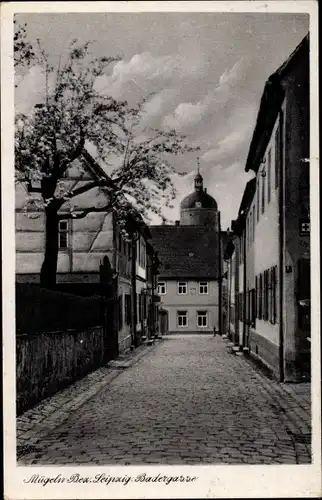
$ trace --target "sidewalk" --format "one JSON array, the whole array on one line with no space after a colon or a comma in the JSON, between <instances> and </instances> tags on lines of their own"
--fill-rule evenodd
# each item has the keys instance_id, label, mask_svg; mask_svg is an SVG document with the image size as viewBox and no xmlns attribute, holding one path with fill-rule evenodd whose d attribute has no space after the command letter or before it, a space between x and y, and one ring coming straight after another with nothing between
<instances>
[{"instance_id":1,"label":"sidewalk","mask_svg":"<svg viewBox=\"0 0 322 500\"><path fill-rule=\"evenodd\" d=\"M253 376L259 380L263 388L267 393L271 400L271 404L275 411L281 415L282 419L285 423L287 431L291 438L297 455L300 456L310 448L311 438L311 382L291 383L279 383L275 380L272 380L265 375L263 370L240 352L237 358L241 363L247 363ZM228 338L223 337L222 341L230 351L232 355L236 355L235 351L231 350L231 343Z\"/></svg>"},{"instance_id":2,"label":"sidewalk","mask_svg":"<svg viewBox=\"0 0 322 500\"><path fill-rule=\"evenodd\" d=\"M153 345L144 344L134 350L120 356L115 360L109 362L107 366L102 367L89 374L68 387L52 396L45 399L29 410L17 417L16 424L17 458L32 451L34 446L47 436L51 431L60 425L76 410L91 398L97 394L102 388L109 384L125 369L130 367L154 348L156 343L161 342L158 338Z\"/></svg>"}]
</instances>

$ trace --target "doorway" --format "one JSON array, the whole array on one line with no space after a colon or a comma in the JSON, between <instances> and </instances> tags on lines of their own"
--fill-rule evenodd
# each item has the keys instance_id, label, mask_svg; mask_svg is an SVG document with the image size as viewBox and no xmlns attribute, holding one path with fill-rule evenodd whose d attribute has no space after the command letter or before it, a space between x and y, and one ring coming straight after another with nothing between
<instances>
[{"instance_id":1,"label":"doorway","mask_svg":"<svg viewBox=\"0 0 322 500\"><path fill-rule=\"evenodd\" d=\"M160 311L160 331L161 335L164 335L168 333L169 325L169 318L168 311L164 310Z\"/></svg>"}]
</instances>

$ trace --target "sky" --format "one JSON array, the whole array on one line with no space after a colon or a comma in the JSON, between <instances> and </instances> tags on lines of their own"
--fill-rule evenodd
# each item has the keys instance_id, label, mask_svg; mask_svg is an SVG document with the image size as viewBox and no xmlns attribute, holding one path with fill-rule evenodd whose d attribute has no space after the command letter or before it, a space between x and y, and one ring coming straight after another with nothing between
<instances>
[{"instance_id":1,"label":"sky","mask_svg":"<svg viewBox=\"0 0 322 500\"><path fill-rule=\"evenodd\" d=\"M266 80L285 61L307 33L309 28L308 16L304 14L230 13L100 13L20 14L16 16L19 23L27 23L27 33L29 40L39 39L55 64L75 37L81 42L93 39L93 52L97 55L120 56L121 60L111 67L109 73L97 82L97 88L103 89L116 99L125 99L130 102L154 93L147 105L147 125L154 127L172 127L186 136L190 144L200 146L200 152L178 157L174 159L176 170L188 173L184 178L175 174L173 179L178 191L173 209L164 209L164 215L173 221L180 218L179 209L180 201L193 190L193 180L197 166L197 156L200 156L200 169L207 191L216 199L221 215L222 227L227 229L236 217L245 185L253 174L245 172L245 164L255 124L260 101ZM24 77L16 91L16 110L26 112L42 99L44 88L38 68L31 68ZM157 224L162 221L153 217L152 223Z\"/></svg>"}]
</instances>

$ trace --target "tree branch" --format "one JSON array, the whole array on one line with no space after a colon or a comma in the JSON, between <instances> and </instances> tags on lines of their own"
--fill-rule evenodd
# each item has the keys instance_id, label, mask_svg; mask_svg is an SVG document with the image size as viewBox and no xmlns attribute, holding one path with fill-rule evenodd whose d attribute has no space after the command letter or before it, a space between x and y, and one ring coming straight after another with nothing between
<instances>
[{"instance_id":1,"label":"tree branch","mask_svg":"<svg viewBox=\"0 0 322 500\"><path fill-rule=\"evenodd\" d=\"M102 187L106 186L107 187L111 187L111 185L108 181L107 178L106 180L96 181L94 181L78 188L77 188L70 192L66 194L66 198L68 196L69 199L84 193L96 187Z\"/></svg>"},{"instance_id":2,"label":"tree branch","mask_svg":"<svg viewBox=\"0 0 322 500\"><path fill-rule=\"evenodd\" d=\"M61 178L65 172L69 165L71 163L80 156L84 148L85 142L85 135L83 129L81 129L80 132L80 138L79 142L74 151L68 159L62 161L60 165L57 170L53 173L53 178L57 180Z\"/></svg>"},{"instance_id":3,"label":"tree branch","mask_svg":"<svg viewBox=\"0 0 322 500\"><path fill-rule=\"evenodd\" d=\"M90 213L99 212L97 213L104 212L110 212L113 210L113 206L111 202L109 204L102 207L95 207L93 206L85 209L78 213L60 214L58 217L59 220L72 219L80 219L84 218Z\"/></svg>"}]
</instances>

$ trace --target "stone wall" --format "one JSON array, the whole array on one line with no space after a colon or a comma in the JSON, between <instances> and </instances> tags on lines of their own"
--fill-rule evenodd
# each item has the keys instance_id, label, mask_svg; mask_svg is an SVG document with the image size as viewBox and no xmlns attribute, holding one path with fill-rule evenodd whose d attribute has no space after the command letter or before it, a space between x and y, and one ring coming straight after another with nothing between
<instances>
[{"instance_id":1,"label":"stone wall","mask_svg":"<svg viewBox=\"0 0 322 500\"><path fill-rule=\"evenodd\" d=\"M104 336L102 327L94 327L83 330L75 330L18 335L16 339L16 390L17 410L18 414L30 408L38 402L60 390L76 380L104 364Z\"/></svg>"},{"instance_id":2,"label":"stone wall","mask_svg":"<svg viewBox=\"0 0 322 500\"><path fill-rule=\"evenodd\" d=\"M22 412L76 380L99 367L109 360L112 352L111 337L113 318L112 303L107 301L103 302L103 297L85 297L62 292L42 289L38 285L22 284L16 283L16 374L17 408L18 414ZM112 324L103 328L103 318Z\"/></svg>"}]
</instances>

